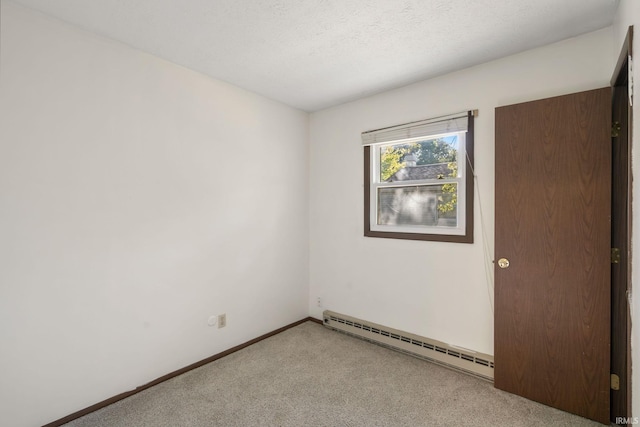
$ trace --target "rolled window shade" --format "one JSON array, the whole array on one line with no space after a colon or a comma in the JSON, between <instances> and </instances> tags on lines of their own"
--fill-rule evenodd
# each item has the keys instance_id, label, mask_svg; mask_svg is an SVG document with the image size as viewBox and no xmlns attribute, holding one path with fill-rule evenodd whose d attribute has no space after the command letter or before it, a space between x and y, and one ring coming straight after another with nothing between
<instances>
[{"instance_id":1,"label":"rolled window shade","mask_svg":"<svg viewBox=\"0 0 640 427\"><path fill-rule=\"evenodd\" d=\"M365 132L362 133L362 146L372 145L393 142L416 138L427 138L433 136L457 132L466 132L468 129L468 123L469 111L456 114L389 127Z\"/></svg>"}]
</instances>

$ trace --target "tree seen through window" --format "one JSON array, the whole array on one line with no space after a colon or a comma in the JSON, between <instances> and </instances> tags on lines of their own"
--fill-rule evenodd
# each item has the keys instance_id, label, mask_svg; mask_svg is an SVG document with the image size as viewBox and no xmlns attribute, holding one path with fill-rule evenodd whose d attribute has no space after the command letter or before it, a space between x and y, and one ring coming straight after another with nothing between
<instances>
[{"instance_id":1,"label":"tree seen through window","mask_svg":"<svg viewBox=\"0 0 640 427\"><path fill-rule=\"evenodd\" d=\"M380 180L383 182L413 180L419 173L419 167L414 170L409 169L419 166L433 165L430 171L431 175L427 176L421 176L422 179L443 179L447 177L456 177L458 172L457 161L458 146L457 135L411 143L392 145L380 148ZM437 209L439 214L447 217L447 213L454 214L457 206L457 185L448 183L442 185L442 190L438 198ZM434 167L438 165L442 166L440 168Z\"/></svg>"}]
</instances>

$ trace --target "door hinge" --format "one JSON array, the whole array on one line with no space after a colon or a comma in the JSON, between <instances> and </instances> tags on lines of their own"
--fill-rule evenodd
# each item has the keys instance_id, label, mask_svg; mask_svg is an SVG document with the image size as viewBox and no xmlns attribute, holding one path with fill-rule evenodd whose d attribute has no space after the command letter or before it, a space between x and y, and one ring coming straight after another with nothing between
<instances>
[{"instance_id":1,"label":"door hinge","mask_svg":"<svg viewBox=\"0 0 640 427\"><path fill-rule=\"evenodd\" d=\"M611 136L613 138L618 137L621 129L621 125L620 122L616 121L612 123Z\"/></svg>"},{"instance_id":2,"label":"door hinge","mask_svg":"<svg viewBox=\"0 0 640 427\"><path fill-rule=\"evenodd\" d=\"M621 259L620 249L618 248L611 248L611 263L614 264L619 264Z\"/></svg>"},{"instance_id":3,"label":"door hinge","mask_svg":"<svg viewBox=\"0 0 640 427\"><path fill-rule=\"evenodd\" d=\"M620 390L620 380L619 376L615 374L611 374L611 389L614 390Z\"/></svg>"},{"instance_id":4,"label":"door hinge","mask_svg":"<svg viewBox=\"0 0 640 427\"><path fill-rule=\"evenodd\" d=\"M633 107L634 89L633 66L633 58L630 54L628 57L628 92L629 106Z\"/></svg>"}]
</instances>

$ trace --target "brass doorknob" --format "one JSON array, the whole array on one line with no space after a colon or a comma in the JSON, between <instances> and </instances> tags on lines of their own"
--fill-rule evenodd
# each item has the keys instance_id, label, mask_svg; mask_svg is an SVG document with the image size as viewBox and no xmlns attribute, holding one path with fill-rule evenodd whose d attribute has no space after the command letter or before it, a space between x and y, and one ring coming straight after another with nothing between
<instances>
[{"instance_id":1,"label":"brass doorknob","mask_svg":"<svg viewBox=\"0 0 640 427\"><path fill-rule=\"evenodd\" d=\"M505 269L509 267L510 263L508 259L504 258L502 258L498 260L498 265L501 269Z\"/></svg>"}]
</instances>

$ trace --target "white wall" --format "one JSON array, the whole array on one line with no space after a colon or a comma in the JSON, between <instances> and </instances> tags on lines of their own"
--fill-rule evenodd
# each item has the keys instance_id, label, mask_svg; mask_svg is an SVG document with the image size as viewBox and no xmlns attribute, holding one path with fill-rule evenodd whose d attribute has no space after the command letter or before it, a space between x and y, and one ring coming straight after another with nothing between
<instances>
[{"instance_id":1,"label":"white wall","mask_svg":"<svg viewBox=\"0 0 640 427\"><path fill-rule=\"evenodd\" d=\"M622 47L629 26L634 24L634 41L633 45L635 61L633 76L635 83L635 102L633 118L634 127L632 145L632 174L637 177L640 169L640 151L636 148L640 146L640 132L638 131L640 122L640 109L638 105L638 90L640 79L640 65L638 43L640 39L640 3L636 0L620 0L613 27L614 31L614 47L615 59L611 67L611 75L613 75L615 65ZM640 187L636 181L633 185L632 204L633 215L632 240L632 324L636 324L638 320L638 311L633 312L633 307L640 307L640 291L638 287L640 283L640 251L637 247L640 243L640 211L637 204L640 199ZM632 415L640 418L640 369L635 369L640 357L640 328L632 326Z\"/></svg>"},{"instance_id":2,"label":"white wall","mask_svg":"<svg viewBox=\"0 0 640 427\"><path fill-rule=\"evenodd\" d=\"M308 316L308 114L293 109L38 14L3 0L1 6L0 87L0 390L0 425L15 426L41 425L148 382L160 376ZM228 327L220 330L206 326L209 315L227 313Z\"/></svg>"},{"instance_id":3,"label":"white wall","mask_svg":"<svg viewBox=\"0 0 640 427\"><path fill-rule=\"evenodd\" d=\"M481 222L483 216L490 250L488 256L493 259L494 185L494 108L499 106L607 86L611 75L613 30L609 28L453 73L312 114L310 125L310 157L311 161L310 194L311 217L310 312L320 318L322 309L317 307L316 298L320 297L325 308L493 355L493 316L485 271ZM475 164L481 194L475 196L475 244L464 244L398 240L363 237L363 150L360 144L360 132L460 111L479 108L479 115L475 123ZM482 217L478 201L483 207Z\"/></svg>"}]
</instances>

